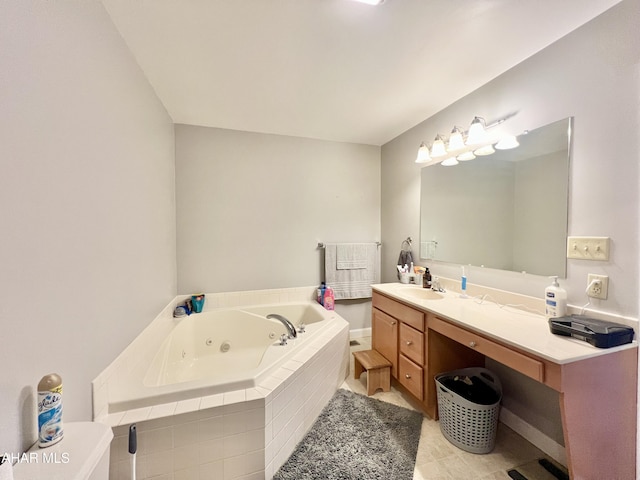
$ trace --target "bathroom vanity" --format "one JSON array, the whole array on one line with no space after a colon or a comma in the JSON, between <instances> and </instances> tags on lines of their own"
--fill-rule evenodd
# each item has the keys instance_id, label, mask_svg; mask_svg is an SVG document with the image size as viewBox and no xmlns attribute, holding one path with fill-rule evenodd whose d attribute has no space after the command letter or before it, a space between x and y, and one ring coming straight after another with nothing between
<instances>
[{"instance_id":1,"label":"bathroom vanity","mask_svg":"<svg viewBox=\"0 0 640 480\"><path fill-rule=\"evenodd\" d=\"M487 356L559 392L559 400L568 466L572 479L636 479L636 440L637 342L610 349L599 349L578 340L551 334L545 316L513 307L502 307L496 303L475 298L462 298L455 292L438 293L415 286L394 284L373 285L372 318L372 346L392 363L392 377L432 419L437 419L437 403L434 377L439 373L472 366L483 366ZM503 303L517 303L503 300L498 293L492 295Z\"/></svg>"}]
</instances>

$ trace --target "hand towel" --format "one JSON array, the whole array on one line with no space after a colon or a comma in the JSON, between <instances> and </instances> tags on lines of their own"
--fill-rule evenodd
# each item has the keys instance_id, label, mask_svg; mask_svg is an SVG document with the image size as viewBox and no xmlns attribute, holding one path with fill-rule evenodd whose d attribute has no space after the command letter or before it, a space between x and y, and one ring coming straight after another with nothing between
<instances>
[{"instance_id":1,"label":"hand towel","mask_svg":"<svg viewBox=\"0 0 640 480\"><path fill-rule=\"evenodd\" d=\"M327 244L325 247L325 281L334 291L335 300L344 299L371 298L372 294L371 284L379 283L379 257L378 246L375 242L370 244L364 244L367 253L366 257L367 261L365 268L337 269L337 256L338 244Z\"/></svg>"},{"instance_id":2,"label":"hand towel","mask_svg":"<svg viewBox=\"0 0 640 480\"><path fill-rule=\"evenodd\" d=\"M403 266L406 265L410 266L413 261L412 257L412 253L410 250L406 251L405 250L401 250L398 261L397 265Z\"/></svg>"},{"instance_id":3,"label":"hand towel","mask_svg":"<svg viewBox=\"0 0 640 480\"><path fill-rule=\"evenodd\" d=\"M367 268L368 258L369 253L368 244L336 244L336 269L341 270L360 269Z\"/></svg>"}]
</instances>

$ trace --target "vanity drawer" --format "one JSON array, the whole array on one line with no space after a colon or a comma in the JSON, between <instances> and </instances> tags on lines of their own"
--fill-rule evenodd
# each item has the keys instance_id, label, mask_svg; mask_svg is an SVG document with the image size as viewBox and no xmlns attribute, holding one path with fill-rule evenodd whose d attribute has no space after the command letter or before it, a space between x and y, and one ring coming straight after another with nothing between
<instances>
[{"instance_id":1,"label":"vanity drawer","mask_svg":"<svg viewBox=\"0 0 640 480\"><path fill-rule=\"evenodd\" d=\"M414 396L421 401L423 400L423 369L402 355L400 355L398 365L398 381Z\"/></svg>"},{"instance_id":2,"label":"vanity drawer","mask_svg":"<svg viewBox=\"0 0 640 480\"><path fill-rule=\"evenodd\" d=\"M401 353L415 362L420 365L424 365L424 333L417 330L401 322L400 327L400 353Z\"/></svg>"},{"instance_id":3,"label":"vanity drawer","mask_svg":"<svg viewBox=\"0 0 640 480\"><path fill-rule=\"evenodd\" d=\"M534 379L540 382L544 382L544 366L543 362L513 350L477 334L451 324L435 317L431 319L428 327L478 352L510 367L517 371Z\"/></svg>"},{"instance_id":4,"label":"vanity drawer","mask_svg":"<svg viewBox=\"0 0 640 480\"><path fill-rule=\"evenodd\" d=\"M424 313L382 295L374 291L373 295L372 306L383 311L396 318L399 319L420 331L424 332L425 326L424 317Z\"/></svg>"}]
</instances>

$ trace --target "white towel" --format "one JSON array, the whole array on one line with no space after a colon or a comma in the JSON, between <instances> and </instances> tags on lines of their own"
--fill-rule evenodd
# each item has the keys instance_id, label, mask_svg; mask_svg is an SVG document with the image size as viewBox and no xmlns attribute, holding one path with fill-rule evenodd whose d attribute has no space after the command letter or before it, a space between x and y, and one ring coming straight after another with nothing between
<instances>
[{"instance_id":1,"label":"white towel","mask_svg":"<svg viewBox=\"0 0 640 480\"><path fill-rule=\"evenodd\" d=\"M363 245L366 252L366 264L364 268L341 269L337 268L337 256L338 246L342 247L346 244L326 244L325 249L325 283L333 289L336 300L341 299L371 298L372 294L371 284L379 283L379 259L378 246L375 242L370 244L356 244Z\"/></svg>"},{"instance_id":2,"label":"white towel","mask_svg":"<svg viewBox=\"0 0 640 480\"><path fill-rule=\"evenodd\" d=\"M370 244L336 244L336 269L341 270L362 269L367 268L369 251L368 247Z\"/></svg>"}]
</instances>

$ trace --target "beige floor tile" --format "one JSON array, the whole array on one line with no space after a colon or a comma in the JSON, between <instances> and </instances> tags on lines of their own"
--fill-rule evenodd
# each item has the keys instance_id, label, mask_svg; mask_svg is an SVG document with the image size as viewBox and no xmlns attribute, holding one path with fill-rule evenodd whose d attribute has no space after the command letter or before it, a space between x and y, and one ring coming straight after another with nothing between
<instances>
[{"instance_id":1,"label":"beige floor tile","mask_svg":"<svg viewBox=\"0 0 640 480\"><path fill-rule=\"evenodd\" d=\"M544 456L541 451L503 424L499 424L494 451L484 455L466 452L455 446L443 437L439 423L425 416L423 421L413 480L509 480L507 470ZM341 387L366 396L366 372L358 379L354 379L353 357L351 357L349 376ZM371 397L407 408L414 409L401 392L392 387L390 392L377 392ZM354 339L361 345L351 346L351 352L371 349L371 337Z\"/></svg>"}]
</instances>

